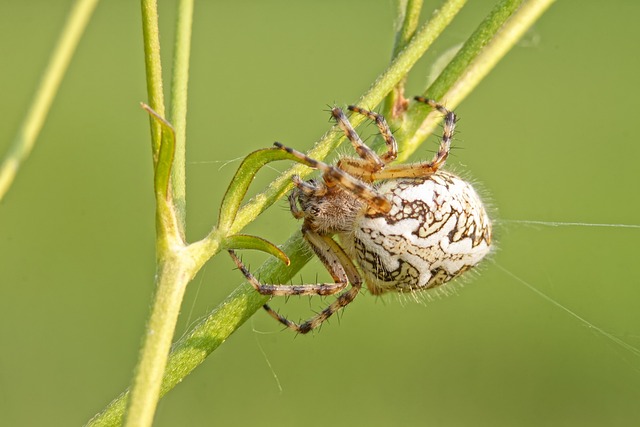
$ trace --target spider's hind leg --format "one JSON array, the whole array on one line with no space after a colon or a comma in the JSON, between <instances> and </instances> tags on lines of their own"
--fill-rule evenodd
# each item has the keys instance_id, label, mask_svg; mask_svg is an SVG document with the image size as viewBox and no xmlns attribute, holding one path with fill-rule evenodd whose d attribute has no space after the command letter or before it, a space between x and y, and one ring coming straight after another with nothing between
<instances>
[{"instance_id":1,"label":"spider's hind leg","mask_svg":"<svg viewBox=\"0 0 640 427\"><path fill-rule=\"evenodd\" d=\"M336 300L319 313L306 321L299 324L288 319L278 313L265 303L263 307L272 317L287 327L299 333L305 334L321 325L327 319L353 301L361 288L362 281L353 263L339 245L331 238L303 228L304 237L334 279L336 283L327 283L296 285L297 286L261 284L248 270L232 250L229 251L231 257L250 283L260 294L274 296L305 295L332 295L344 289L350 281L352 287L338 296Z\"/></svg>"}]
</instances>

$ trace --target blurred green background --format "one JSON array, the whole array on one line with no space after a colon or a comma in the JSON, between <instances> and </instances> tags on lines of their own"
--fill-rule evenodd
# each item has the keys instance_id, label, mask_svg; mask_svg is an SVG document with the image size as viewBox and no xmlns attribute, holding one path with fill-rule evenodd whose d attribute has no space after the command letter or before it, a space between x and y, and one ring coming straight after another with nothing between
<instances>
[{"instance_id":1,"label":"blurred green background","mask_svg":"<svg viewBox=\"0 0 640 427\"><path fill-rule=\"evenodd\" d=\"M260 425L274 426L413 425L462 426L623 426L640 422L640 357L532 292L513 276L520 278L616 338L640 349L639 229L527 226L505 220L640 224L638 112L640 61L635 50L640 38L640 2L612 1L557 2L457 111L461 119L450 167L480 182L495 209L497 250L492 260L457 295L422 303L361 295L342 316L311 336L294 336L260 311L159 404L155 426ZM154 287L154 224L148 118L138 105L146 98L138 1L111 1L100 4L73 61L35 149L0 208L0 425L82 425L129 385ZM215 221L223 192L243 156L276 140L305 151L329 127L327 105L353 103L388 63L393 39L394 3L388 1L198 2L195 9L188 124L188 234L191 241L202 237ZM0 147L3 153L18 129L71 1L0 1L0 94ZM181 335L242 281L229 258L223 253L211 261L188 289L176 335ZM420 93L433 60L469 35L494 2L469 3L411 75L407 94ZM245 230L281 244L298 226L281 201ZM175 3L160 1L165 75L169 77ZM284 312L304 316L324 302L293 299L274 303ZM257 191L288 166L283 161L261 172L251 191ZM325 275L315 260L300 273L306 282ZM437 144L432 137L414 159L429 159ZM266 258L249 252L245 256L254 267Z\"/></svg>"}]
</instances>

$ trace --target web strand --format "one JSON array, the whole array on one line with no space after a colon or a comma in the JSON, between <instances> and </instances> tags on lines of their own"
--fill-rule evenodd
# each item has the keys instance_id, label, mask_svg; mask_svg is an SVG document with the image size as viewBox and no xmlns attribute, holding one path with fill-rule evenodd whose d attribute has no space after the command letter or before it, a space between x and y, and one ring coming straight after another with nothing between
<instances>
[{"instance_id":1,"label":"web strand","mask_svg":"<svg viewBox=\"0 0 640 427\"><path fill-rule=\"evenodd\" d=\"M516 224L529 225L536 225L554 227L598 227L619 228L623 228L640 229L640 225L634 224L620 224L598 223L572 222L545 221L527 220L514 220L505 219L496 221L498 223Z\"/></svg>"},{"instance_id":2,"label":"web strand","mask_svg":"<svg viewBox=\"0 0 640 427\"><path fill-rule=\"evenodd\" d=\"M585 325L590 329L595 331L603 336L607 339L628 351L637 357L640 357L640 350L601 328L595 325L589 321L555 300L515 274L498 264L494 262L495 265L506 274L529 289L533 292L553 305L559 308Z\"/></svg>"}]
</instances>

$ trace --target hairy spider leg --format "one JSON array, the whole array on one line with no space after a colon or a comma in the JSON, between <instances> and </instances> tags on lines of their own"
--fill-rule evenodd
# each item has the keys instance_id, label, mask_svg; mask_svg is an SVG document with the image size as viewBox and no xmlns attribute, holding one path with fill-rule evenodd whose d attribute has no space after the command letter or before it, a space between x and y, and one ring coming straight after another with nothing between
<instances>
[{"instance_id":1,"label":"hairy spider leg","mask_svg":"<svg viewBox=\"0 0 640 427\"><path fill-rule=\"evenodd\" d=\"M350 175L338 168L327 164L318 160L313 159L302 153L292 148L285 146L278 142L274 142L275 146L293 155L297 160L300 163L323 172L323 180L329 188L337 185L348 191L371 207L373 209L380 212L385 213L389 212L391 208L390 202L383 196L377 192L374 188Z\"/></svg>"},{"instance_id":2,"label":"hairy spider leg","mask_svg":"<svg viewBox=\"0 0 640 427\"><path fill-rule=\"evenodd\" d=\"M361 155L359 150L356 149L361 158L357 158L347 157L340 159L336 166L347 173L357 178L366 182L373 182L373 175L378 172L384 169L387 164L396 159L397 155L397 143L383 115L352 105L347 108L353 112L364 116L374 121L385 141L387 146L387 152L380 157L363 143L348 120L339 108L334 108L332 111L334 117L347 136L352 142L356 146L355 138L362 147L367 147L368 151L375 154L376 162L373 162L368 158ZM333 113L336 109L340 114Z\"/></svg>"},{"instance_id":3,"label":"hairy spider leg","mask_svg":"<svg viewBox=\"0 0 640 427\"><path fill-rule=\"evenodd\" d=\"M388 124L383 116L375 112L358 107L358 106L351 105L347 108L351 111L365 116L371 120L374 121L386 143L387 148L387 152L381 156L381 160L386 164L387 164L393 161L397 158L398 150L397 143Z\"/></svg>"},{"instance_id":4,"label":"hairy spider leg","mask_svg":"<svg viewBox=\"0 0 640 427\"><path fill-rule=\"evenodd\" d=\"M414 98L419 102L424 103L444 114L444 128L443 133L438 151L431 161L414 164L405 164L392 166L372 174L372 180L427 177L438 171L445 163L448 157L450 151L451 141L453 137L457 120L455 113L447 109L442 105L431 99L418 96Z\"/></svg>"},{"instance_id":5,"label":"hairy spider leg","mask_svg":"<svg viewBox=\"0 0 640 427\"><path fill-rule=\"evenodd\" d=\"M267 304L262 307L275 319L285 326L301 334L305 334L318 327L332 315L346 306L354 300L361 288L362 282L356 267L341 247L332 239L328 236L321 235L304 227L302 231L304 237L335 281L335 283L308 284L291 286L287 285L281 285L261 284L244 265L232 249L229 252L232 258L249 283L262 295L279 296L302 295L332 295L341 291L351 282L351 287L339 295L336 300L316 315L301 323L294 322L279 314Z\"/></svg>"},{"instance_id":6,"label":"hairy spider leg","mask_svg":"<svg viewBox=\"0 0 640 427\"><path fill-rule=\"evenodd\" d=\"M363 142L358 134L353 127L348 119L340 108L334 107L331 111L332 116L336 121L339 127L342 129L346 136L351 142L356 152L361 159L363 166L366 166L366 170L373 172L378 171L384 168L385 162L370 148Z\"/></svg>"}]
</instances>

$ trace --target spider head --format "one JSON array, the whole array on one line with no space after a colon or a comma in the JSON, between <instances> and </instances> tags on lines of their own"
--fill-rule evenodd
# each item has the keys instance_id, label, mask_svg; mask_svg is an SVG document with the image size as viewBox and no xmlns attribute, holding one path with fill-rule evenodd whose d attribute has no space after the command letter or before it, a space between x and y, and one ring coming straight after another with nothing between
<instances>
[{"instance_id":1,"label":"spider head","mask_svg":"<svg viewBox=\"0 0 640 427\"><path fill-rule=\"evenodd\" d=\"M332 234L352 231L356 217L366 206L350 193L336 186L328 187L323 181L315 180L302 181L298 177L294 177L295 188L289 196L289 201L292 214L297 218L304 218L305 226L321 234Z\"/></svg>"}]
</instances>

